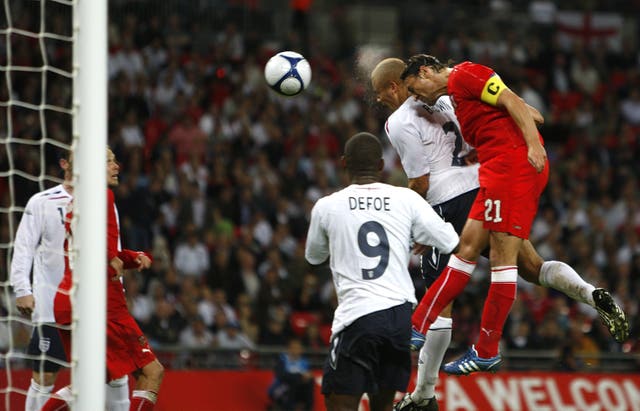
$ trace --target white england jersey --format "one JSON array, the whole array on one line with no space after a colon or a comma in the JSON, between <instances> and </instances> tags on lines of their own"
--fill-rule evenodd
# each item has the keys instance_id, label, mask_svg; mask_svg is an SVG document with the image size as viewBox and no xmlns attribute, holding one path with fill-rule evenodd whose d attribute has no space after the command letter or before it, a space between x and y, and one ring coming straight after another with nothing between
<instances>
[{"instance_id":1,"label":"white england jersey","mask_svg":"<svg viewBox=\"0 0 640 411\"><path fill-rule=\"evenodd\" d=\"M370 313L399 305L407 301L416 304L415 291L408 269L412 241L438 248L444 253L450 253L460 241L451 224L444 222L424 199L411 189L380 183L362 185L353 184L342 190L318 200L313 208L306 243L305 256L308 262L315 265L321 264L330 257L330 266L338 299L338 306L335 312L332 327L333 336L358 318Z\"/></svg>"},{"instance_id":2,"label":"white england jersey","mask_svg":"<svg viewBox=\"0 0 640 411\"><path fill-rule=\"evenodd\" d=\"M429 188L425 199L432 205L437 205L479 187L478 164L466 166L462 157L472 149L463 139L449 96L442 96L434 106L429 106L411 96L387 119L385 129L392 145L398 154L408 178L416 178L429 174Z\"/></svg>"},{"instance_id":3,"label":"white england jersey","mask_svg":"<svg viewBox=\"0 0 640 411\"><path fill-rule=\"evenodd\" d=\"M64 274L64 258L65 218L67 209L72 197L61 184L47 190L37 193L30 198L27 204L16 233L13 256L11 264L10 281L16 296L20 297L34 293L35 305L32 320L36 323L54 323L53 303L57 288ZM33 291L31 285L30 274L33 265Z\"/></svg>"}]
</instances>

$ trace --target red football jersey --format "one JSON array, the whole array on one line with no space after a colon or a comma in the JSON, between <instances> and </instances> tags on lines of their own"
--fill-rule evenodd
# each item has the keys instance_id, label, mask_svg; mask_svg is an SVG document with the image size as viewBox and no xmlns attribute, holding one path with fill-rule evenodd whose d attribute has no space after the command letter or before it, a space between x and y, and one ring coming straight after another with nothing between
<instances>
[{"instance_id":1,"label":"red football jersey","mask_svg":"<svg viewBox=\"0 0 640 411\"><path fill-rule=\"evenodd\" d=\"M497 97L505 86L497 75L491 68L471 62L464 62L453 67L448 80L448 91L455 108L455 112L461 126L462 133L466 141L477 149L479 162L483 163L489 161L496 156L502 154L509 150L526 144L521 130L506 110L494 106Z\"/></svg>"},{"instance_id":2,"label":"red football jersey","mask_svg":"<svg viewBox=\"0 0 640 411\"><path fill-rule=\"evenodd\" d=\"M119 257L123 261L125 269L137 268L137 263L135 261L139 254L144 254L151 258L150 254L125 249L121 249L119 226L119 221L113 193L111 189L107 189L107 264L115 257ZM106 279L107 283L107 318L121 318L129 316L123 284L120 280L112 278L116 275L115 270L109 265L107 265L107 275ZM59 285L58 289L64 292L55 297L59 300L55 307L56 313L56 321L64 324L70 322L70 315L71 307L69 302L68 291L71 287L72 283L72 271L67 257L68 249L68 241L65 239L65 271L63 279ZM66 226L68 235L71 235L70 223L73 214L70 211L67 215L67 221Z\"/></svg>"}]
</instances>

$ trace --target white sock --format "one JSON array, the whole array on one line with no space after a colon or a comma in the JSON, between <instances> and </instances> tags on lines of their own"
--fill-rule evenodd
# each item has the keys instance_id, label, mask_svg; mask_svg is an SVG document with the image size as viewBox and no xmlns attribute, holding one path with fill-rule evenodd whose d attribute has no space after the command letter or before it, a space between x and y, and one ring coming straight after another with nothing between
<instances>
[{"instance_id":1,"label":"white sock","mask_svg":"<svg viewBox=\"0 0 640 411\"><path fill-rule=\"evenodd\" d=\"M435 394L435 387L438 377L438 373L446 351L451 341L452 325L452 319L438 316L436 320L430 327L426 335L425 343L419 354L419 358L416 387L411 395L412 399L416 402L433 397Z\"/></svg>"},{"instance_id":2,"label":"white sock","mask_svg":"<svg viewBox=\"0 0 640 411\"><path fill-rule=\"evenodd\" d=\"M32 379L29 387L25 404L25 411L39 411L47 400L49 399L51 391L53 390L54 385L46 386L41 385L37 383L34 379Z\"/></svg>"},{"instance_id":3,"label":"white sock","mask_svg":"<svg viewBox=\"0 0 640 411\"><path fill-rule=\"evenodd\" d=\"M130 406L128 376L124 376L124 377L110 381L107 385L106 390L106 411L129 411Z\"/></svg>"},{"instance_id":4,"label":"white sock","mask_svg":"<svg viewBox=\"0 0 640 411\"><path fill-rule=\"evenodd\" d=\"M539 275L539 281L541 285L555 289L562 292L573 299L587 304L594 307L595 303L593 299L592 293L595 289L594 286L584 281L578 273L571 267L565 263L558 261L545 261L541 267Z\"/></svg>"}]
</instances>

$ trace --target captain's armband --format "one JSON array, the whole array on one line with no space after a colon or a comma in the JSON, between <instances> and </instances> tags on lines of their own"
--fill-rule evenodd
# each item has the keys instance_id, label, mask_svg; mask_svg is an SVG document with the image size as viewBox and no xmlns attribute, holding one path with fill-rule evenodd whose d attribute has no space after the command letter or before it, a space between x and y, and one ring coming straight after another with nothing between
<instances>
[{"instance_id":1,"label":"captain's armband","mask_svg":"<svg viewBox=\"0 0 640 411\"><path fill-rule=\"evenodd\" d=\"M508 88L497 74L493 74L486 82L480 97L481 101L491 105L496 106L499 95L506 89Z\"/></svg>"}]
</instances>

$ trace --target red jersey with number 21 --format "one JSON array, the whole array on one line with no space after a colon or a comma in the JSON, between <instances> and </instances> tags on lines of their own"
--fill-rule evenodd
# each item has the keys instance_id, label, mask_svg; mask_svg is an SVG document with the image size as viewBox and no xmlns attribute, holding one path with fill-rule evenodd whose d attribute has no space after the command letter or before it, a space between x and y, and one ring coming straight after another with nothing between
<instances>
[{"instance_id":1,"label":"red jersey with number 21","mask_svg":"<svg viewBox=\"0 0 640 411\"><path fill-rule=\"evenodd\" d=\"M506 87L500 78L491 68L471 62L463 62L453 67L448 80L448 92L452 99L457 117L460 123L462 134L466 141L476 148L480 163L485 163L512 148L526 145L521 130L506 110L495 107L499 95Z\"/></svg>"}]
</instances>

